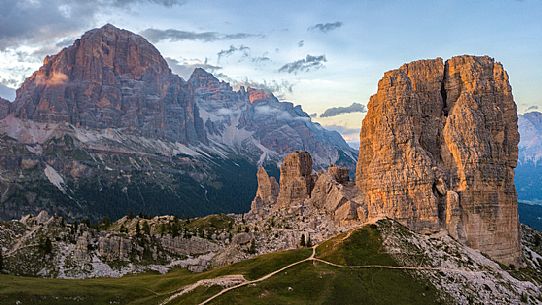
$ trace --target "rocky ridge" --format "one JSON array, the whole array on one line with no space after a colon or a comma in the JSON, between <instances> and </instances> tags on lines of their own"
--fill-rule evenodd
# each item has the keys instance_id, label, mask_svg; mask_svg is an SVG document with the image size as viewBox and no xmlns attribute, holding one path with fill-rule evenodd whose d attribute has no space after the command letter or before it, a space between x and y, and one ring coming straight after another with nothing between
<instances>
[{"instance_id":1,"label":"rocky ridge","mask_svg":"<svg viewBox=\"0 0 542 305\"><path fill-rule=\"evenodd\" d=\"M51 216L43 210L36 216L26 215L17 221L0 222L0 253L4 262L2 271L12 274L64 278L116 277L130 273L154 270L163 273L174 267L182 267L194 271L202 271L213 265L222 265L228 262L241 260L253 255L250 246L252 235L240 231L238 221L233 217L222 215L215 215L199 219L181 220L171 216L161 216L152 218L136 217L124 217L111 224L106 221L93 225L87 222L79 223L70 223L57 216ZM217 254L228 252L227 260Z\"/></svg>"}]
</instances>

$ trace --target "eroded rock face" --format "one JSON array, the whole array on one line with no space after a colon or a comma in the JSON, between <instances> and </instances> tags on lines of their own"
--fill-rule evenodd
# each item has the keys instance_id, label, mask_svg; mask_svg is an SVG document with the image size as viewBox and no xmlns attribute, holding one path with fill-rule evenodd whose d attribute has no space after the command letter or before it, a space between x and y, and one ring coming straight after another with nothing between
<instances>
[{"instance_id":1,"label":"eroded rock face","mask_svg":"<svg viewBox=\"0 0 542 305\"><path fill-rule=\"evenodd\" d=\"M276 203L279 192L279 185L274 177L270 177L264 168L260 167L257 173L258 188L254 199L251 205L251 212L254 214L262 214L271 209L274 205Z\"/></svg>"},{"instance_id":2,"label":"eroded rock face","mask_svg":"<svg viewBox=\"0 0 542 305\"><path fill-rule=\"evenodd\" d=\"M501 64L488 57L460 56L444 62L440 59L416 61L386 73L379 82L378 91L371 99L368 106L369 110L363 122L360 138L360 150L356 175L356 183L361 191L370 218L391 217L417 231L435 231L445 226L455 238L503 263L516 263L520 256L519 234L517 210L517 197L513 180L517 157L518 134L516 109L507 75Z\"/></svg>"},{"instance_id":3,"label":"eroded rock face","mask_svg":"<svg viewBox=\"0 0 542 305\"><path fill-rule=\"evenodd\" d=\"M52 56L47 56L42 67L24 82L14 103L11 111L18 117L48 123L67 123L90 128L123 128L148 137L159 137L184 143L206 142L202 119L199 116L192 92L184 80L172 74L166 62L155 47L143 38L128 31L118 29L111 25L87 32L71 46Z\"/></svg>"},{"instance_id":4,"label":"eroded rock face","mask_svg":"<svg viewBox=\"0 0 542 305\"><path fill-rule=\"evenodd\" d=\"M314 183L312 173L312 158L310 154L304 151L297 151L286 156L284 159L280 168L280 190L277 201L278 208L286 209L299 204L309 196L312 190Z\"/></svg>"},{"instance_id":5,"label":"eroded rock face","mask_svg":"<svg viewBox=\"0 0 542 305\"><path fill-rule=\"evenodd\" d=\"M321 240L326 236L359 225L367 220L367 208L360 203L358 191L354 183L349 181L349 173L347 168L334 165L329 166L327 170L312 174L312 159L309 153L302 151L297 151L286 156L281 167L280 186L277 198L275 191L275 181L262 168L258 173L259 188L251 208L250 212L245 215L249 222L267 227L276 225L290 228L294 227L304 232L305 236L311 236L315 240ZM296 237L293 244L285 236L283 245L275 249L281 249L290 247L298 242L300 236Z\"/></svg>"}]
</instances>

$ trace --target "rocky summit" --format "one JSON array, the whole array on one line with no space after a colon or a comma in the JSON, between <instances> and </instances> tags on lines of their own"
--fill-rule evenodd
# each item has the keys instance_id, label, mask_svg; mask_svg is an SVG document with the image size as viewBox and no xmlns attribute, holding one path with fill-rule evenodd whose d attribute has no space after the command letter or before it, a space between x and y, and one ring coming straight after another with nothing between
<instances>
[{"instance_id":1,"label":"rocky summit","mask_svg":"<svg viewBox=\"0 0 542 305\"><path fill-rule=\"evenodd\" d=\"M293 151L304 149L313 155L315 169L324 168L334 162L354 170L357 154L337 132L324 129L298 106L279 100L267 90L241 87L237 90L200 68L196 69L187 81L173 74L158 50L141 36L109 25L89 31L71 45L55 55L46 57L42 67L22 84L13 103L0 99L0 219L20 218L24 214L36 214L43 210L72 219L100 219L105 216L115 219L130 213L137 214L141 212L154 215L172 214L185 217L218 213L247 212L257 186L255 175L260 165L275 173L282 157Z\"/></svg>"},{"instance_id":2,"label":"rocky summit","mask_svg":"<svg viewBox=\"0 0 542 305\"><path fill-rule=\"evenodd\" d=\"M371 97L361 131L359 158L356 175L356 182L368 211L368 218L391 217L417 231L435 231L445 227L451 236L503 263L516 263L520 256L517 196L514 184L514 169L517 163L519 138L516 109L506 71L501 64L489 57L458 56L444 62L440 59L415 61L384 74L378 85L378 92Z\"/></svg>"},{"instance_id":3,"label":"rocky summit","mask_svg":"<svg viewBox=\"0 0 542 305\"><path fill-rule=\"evenodd\" d=\"M69 123L77 127L98 128L122 128L149 137L159 137L183 143L206 142L203 130L203 122L199 116L193 94L180 77L172 74L166 62L155 47L143 38L126 30L121 30L109 24L101 28L87 32L71 46L66 48L56 55L46 57L42 67L24 82L20 89L13 106L13 112L16 117L50 123Z\"/></svg>"}]
</instances>

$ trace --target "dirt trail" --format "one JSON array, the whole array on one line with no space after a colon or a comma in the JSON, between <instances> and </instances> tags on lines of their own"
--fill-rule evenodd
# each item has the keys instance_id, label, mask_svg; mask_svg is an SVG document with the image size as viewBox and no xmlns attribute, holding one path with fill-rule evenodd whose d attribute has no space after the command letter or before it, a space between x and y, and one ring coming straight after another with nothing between
<instances>
[{"instance_id":1,"label":"dirt trail","mask_svg":"<svg viewBox=\"0 0 542 305\"><path fill-rule=\"evenodd\" d=\"M337 264L321 259L315 257L317 245L313 245L312 248L312 254L306 258L283 267L265 275L255 280L247 281L243 279L241 283L225 288L219 292L200 303L200 305L204 305L224 294L230 291L252 284L264 281L277 274L285 270L308 261L318 262L339 268L363 269L364 268L371 269L369 268L392 269L417 270L431 270L448 272L471 273L482 273L485 271L473 271L442 267L433 267L411 266L398 266L376 265L370 265L350 266ZM181 295L189 292L202 285L202 284L196 285L200 282L205 281L211 281L216 279L212 279L208 280L201 280L194 284L185 287L180 291L173 295L159 305L164 305ZM341 239L343 240L348 239L355 230L350 230L346 236ZM213 283L208 282L210 286ZM198 286L191 287L195 285Z\"/></svg>"},{"instance_id":2,"label":"dirt trail","mask_svg":"<svg viewBox=\"0 0 542 305\"><path fill-rule=\"evenodd\" d=\"M200 280L193 284L185 286L178 290L172 295L162 302L161 301L160 305L164 305L169 303L175 299L183 295L192 291L201 286L210 286L217 285L221 286L226 287L234 285L239 285L239 283L243 283L247 281L246 280L243 275L228 275L210 279L204 279Z\"/></svg>"},{"instance_id":3,"label":"dirt trail","mask_svg":"<svg viewBox=\"0 0 542 305\"><path fill-rule=\"evenodd\" d=\"M249 281L230 287L224 289L218 293L200 303L200 305L206 304L229 291L248 285L260 282L265 280L285 270L300 264L314 259L315 254L317 245L312 246L312 252L311 256L307 258L291 264L276 270L270 273L255 280Z\"/></svg>"}]
</instances>

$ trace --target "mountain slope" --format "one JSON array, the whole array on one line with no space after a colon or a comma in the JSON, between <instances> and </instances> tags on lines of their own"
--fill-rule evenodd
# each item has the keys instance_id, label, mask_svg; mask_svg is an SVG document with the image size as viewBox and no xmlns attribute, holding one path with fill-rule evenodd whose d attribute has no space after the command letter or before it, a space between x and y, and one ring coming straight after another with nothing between
<instances>
[{"instance_id":1,"label":"mountain slope","mask_svg":"<svg viewBox=\"0 0 542 305\"><path fill-rule=\"evenodd\" d=\"M0 299L4 304L19 301L23 304L63 304L69 300L76 300L78 304L198 304L206 300L211 304L353 304L362 302L366 304L460 304L487 303L498 304L541 303L539 281L540 263L536 261L541 249L535 244L541 233L531 230L525 235L526 267L521 269L505 269L482 255L456 242L442 234L425 235L417 234L392 221L386 220L335 236L312 249L303 248L264 255L225 267L217 268L201 273L192 273L185 270L175 270L164 275L143 274L113 279L67 280L20 277L1 275ZM227 287L234 287L220 294Z\"/></svg>"},{"instance_id":2,"label":"mountain slope","mask_svg":"<svg viewBox=\"0 0 542 305\"><path fill-rule=\"evenodd\" d=\"M260 164L274 172L283 155L297 149L307 149L315 154L315 169L337 162L354 169L356 154L336 132L328 131L310 120L309 116L293 104L279 101L270 93L249 88L236 91L228 84L220 81L202 69L197 69L187 82L172 73L157 49L142 37L109 24L86 33L72 45L45 59L44 65L23 83L13 104L0 100L0 160L3 170L0 174L0 218L9 219L44 210L73 218L100 219L104 216L118 218L129 213L172 214L179 216L198 216L212 213L248 211L256 186L255 172Z\"/></svg>"}]
</instances>

